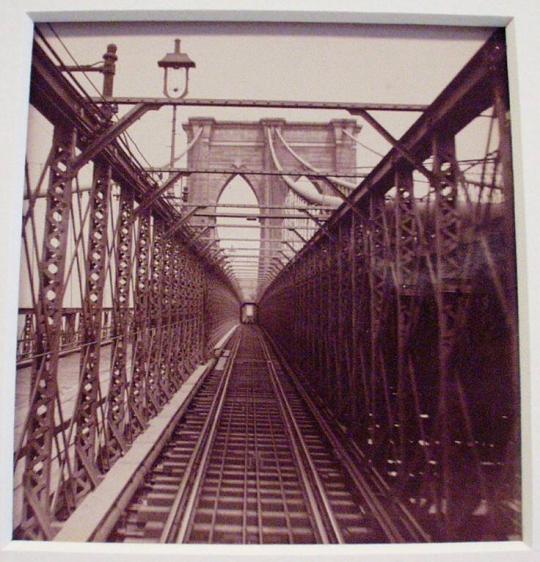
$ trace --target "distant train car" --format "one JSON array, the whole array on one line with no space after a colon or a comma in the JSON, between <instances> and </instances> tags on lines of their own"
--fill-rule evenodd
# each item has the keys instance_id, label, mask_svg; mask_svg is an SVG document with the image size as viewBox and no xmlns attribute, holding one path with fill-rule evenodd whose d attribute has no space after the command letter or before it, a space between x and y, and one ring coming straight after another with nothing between
<instances>
[{"instance_id":1,"label":"distant train car","mask_svg":"<svg viewBox=\"0 0 540 562\"><path fill-rule=\"evenodd\" d=\"M257 305L254 303L243 303L241 309L241 324L255 324L257 321Z\"/></svg>"}]
</instances>

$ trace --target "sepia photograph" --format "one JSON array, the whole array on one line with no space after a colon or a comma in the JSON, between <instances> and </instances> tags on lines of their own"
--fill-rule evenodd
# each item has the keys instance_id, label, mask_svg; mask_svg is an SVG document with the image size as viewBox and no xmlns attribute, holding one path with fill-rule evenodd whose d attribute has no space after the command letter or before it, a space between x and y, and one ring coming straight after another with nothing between
<instances>
[{"instance_id":1,"label":"sepia photograph","mask_svg":"<svg viewBox=\"0 0 540 562\"><path fill-rule=\"evenodd\" d=\"M523 541L522 417L512 122L505 27L236 22L70 22L35 23L32 51L21 229L12 239L20 248L16 350L12 536L14 541L252 545L403 544Z\"/></svg>"}]
</instances>

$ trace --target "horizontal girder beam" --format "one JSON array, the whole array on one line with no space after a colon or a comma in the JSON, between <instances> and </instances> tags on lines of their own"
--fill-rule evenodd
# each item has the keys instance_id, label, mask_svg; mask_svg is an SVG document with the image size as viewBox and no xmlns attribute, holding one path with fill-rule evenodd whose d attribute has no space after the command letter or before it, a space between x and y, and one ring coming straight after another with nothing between
<instances>
[{"instance_id":1,"label":"horizontal girder beam","mask_svg":"<svg viewBox=\"0 0 540 562\"><path fill-rule=\"evenodd\" d=\"M144 97L115 97L105 101L101 98L93 97L92 101L99 104L136 105L141 103L154 105L167 106L227 107L258 108L297 109L330 110L341 110L352 112L359 109L377 111L423 112L428 106L419 104L392 104L370 103L338 102L278 100L258 100L202 99L195 98L181 99L158 98Z\"/></svg>"},{"instance_id":2,"label":"horizontal girder beam","mask_svg":"<svg viewBox=\"0 0 540 562\"><path fill-rule=\"evenodd\" d=\"M198 212L191 215L194 217L219 218L243 218L254 221L258 219L293 219L314 220L312 217L300 214L289 214L291 215L283 214L276 215L266 214L251 214L247 212L243 213L219 212Z\"/></svg>"},{"instance_id":3,"label":"horizontal girder beam","mask_svg":"<svg viewBox=\"0 0 540 562\"><path fill-rule=\"evenodd\" d=\"M309 173L309 176L315 178L324 178L328 177L341 178L351 178L356 179L366 177L367 173L338 173L331 171L319 171L315 172L311 171L293 170L262 170L238 168L206 168L202 169L190 168L178 168L173 167L169 168L146 168L145 171L152 173L177 173L180 175L188 176L194 174L213 174L217 175L226 174L243 175L247 176L251 175L264 176L297 176Z\"/></svg>"},{"instance_id":4,"label":"horizontal girder beam","mask_svg":"<svg viewBox=\"0 0 540 562\"><path fill-rule=\"evenodd\" d=\"M232 224L226 224L218 224L204 225L200 224L191 226L205 226L208 228L236 228L245 229L284 230L294 230L294 228L300 228L304 231L318 231L318 228L306 227L302 226L302 227L275 226L257 225L247 225L238 223ZM261 239L261 243L266 241Z\"/></svg>"},{"instance_id":5,"label":"horizontal girder beam","mask_svg":"<svg viewBox=\"0 0 540 562\"><path fill-rule=\"evenodd\" d=\"M330 211L334 208L319 206L306 206L302 205L296 206L263 205L255 204L247 204L233 203L229 204L223 203L214 203L194 202L182 205L183 208L190 208L194 207L205 208L213 208L217 207L222 208L251 208L265 210L291 210L302 211L306 210L321 211Z\"/></svg>"}]
</instances>

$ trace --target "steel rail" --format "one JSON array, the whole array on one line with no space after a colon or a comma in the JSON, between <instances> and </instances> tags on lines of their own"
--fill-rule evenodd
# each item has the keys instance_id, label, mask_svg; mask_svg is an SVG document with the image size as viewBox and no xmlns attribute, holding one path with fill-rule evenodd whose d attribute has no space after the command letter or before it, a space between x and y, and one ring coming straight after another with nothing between
<instances>
[{"instance_id":1,"label":"steel rail","mask_svg":"<svg viewBox=\"0 0 540 562\"><path fill-rule=\"evenodd\" d=\"M279 359L281 363L285 368L295 387L319 425L323 433L337 453L343 466L347 471L359 493L366 502L387 536L393 542L428 542L432 539L422 528L403 504L397 500L391 500L401 513L399 521L404 525L407 536L403 533L403 529L399 529L394 520L372 489L374 484L380 492L384 493L387 489L382 487L383 480L378 473L374 474L376 481L368 481L352 459L351 454L343 443L343 438L339 437L322 414L293 371L285 360L277 344L265 329L261 328ZM355 446L355 451L359 453L358 457L363 458L361 451Z\"/></svg>"},{"instance_id":2,"label":"steel rail","mask_svg":"<svg viewBox=\"0 0 540 562\"><path fill-rule=\"evenodd\" d=\"M314 516L321 536L327 538L326 542L336 542L341 544L345 543L339 524L334 514L322 482L319 476L314 462L310 454L290 405L287 400L282 384L277 375L272 357L264 340L259 331L257 335L266 360L267 367L282 414L298 464ZM325 520L330 527L326 530Z\"/></svg>"},{"instance_id":3,"label":"steel rail","mask_svg":"<svg viewBox=\"0 0 540 562\"><path fill-rule=\"evenodd\" d=\"M243 522L241 529L228 531L240 534L245 544L247 535L258 533L259 543L264 543L274 528L282 537L288 533L289 542L297 542L296 528L302 533L309 527L313 541L329 544L351 542L351 536L362 543L366 532L374 534L378 543L388 537L380 523L381 515L372 511L372 505L367 501L360 505L350 484L350 473L343 465L343 453L327 437L296 386L286 376L286 365L272 347L271 340L265 341L266 334L256 328L239 332L223 374L214 373L212 386L192 413L194 417L184 427L159 450L150 475L156 470L156 490L147 492L143 489L154 488L153 477L141 491L142 497L134 494L117 536L129 540L153 540L163 542L198 542L205 532L208 542L222 542L223 536L216 541L212 538L217 526L222 525L229 509L236 509ZM240 363L258 366L259 374L266 382L266 399L272 399L272 419L279 420L279 434L289 452L290 466L295 472L294 494L302 494L302 515L307 518L305 523L282 523L277 528L263 518L276 510L258 506L254 516L253 507L233 508L219 505L220 497L226 502L236 496L230 492L214 492L216 470L227 470L226 460L228 453L223 444L227 442L230 429L222 430L223 424L233 419L236 404L232 389L242 388L247 381L238 369ZM269 483L269 474L264 474L251 493L263 493L275 489ZM215 494L212 521L199 518L208 516L208 493ZM192 434L194 439L188 447L176 448L187 439L178 436ZM341 482L348 499L340 492L336 496L335 484ZM355 507L353 511L342 511L343 502ZM277 465L270 474L280 474L281 465ZM258 517L258 524L247 522L249 517ZM248 432L245 437L251 444L253 434ZM254 412L249 418L254 419L259 415ZM289 500L283 499L285 511ZM217 513L222 523L215 523ZM162 488L174 488L169 492ZM129 515L132 509L137 515ZM169 493L170 500L164 500Z\"/></svg>"},{"instance_id":4,"label":"steel rail","mask_svg":"<svg viewBox=\"0 0 540 562\"><path fill-rule=\"evenodd\" d=\"M325 527L322 515L318 509L318 506L314 492L303 463L300 450L297 441L290 430L290 423L288 417L284 414L282 400L278 394L276 387L272 379L272 374L268 367L268 361L253 359L256 363L266 363L265 371L269 379L286 435L291 446L292 459L298 471L299 481L301 487L308 497L308 513L312 516L311 524L316 526L314 530L317 537L322 543L326 544L332 542ZM196 514L195 501L198 494L195 487L192 492L193 502L185 509L184 520L186 524L183 534L179 532L177 542L182 542L190 537L192 530L193 521ZM261 533L263 524L260 519L261 513L260 505L257 510L259 539L262 544L263 541ZM198 475L198 487L202 486L205 468L201 463ZM258 495L263 489L258 479L256 488ZM264 353L260 338L257 335L256 340L259 345L259 349ZM239 338L247 337L244 334L240 334ZM231 363L231 368L234 368L234 359ZM292 529L289 527L289 537ZM280 471L279 464L276 470Z\"/></svg>"},{"instance_id":5,"label":"steel rail","mask_svg":"<svg viewBox=\"0 0 540 562\"><path fill-rule=\"evenodd\" d=\"M178 526L175 543L183 543L190 534L193 518L195 514L195 506L201 488L216 432L220 419L219 419L226 393L227 387L223 385L218 391L220 398L219 407L215 410L215 414L211 412L208 417L214 417L212 426L205 439L204 450L200 461L198 465L194 483L191 489L189 498ZM319 537L323 543L329 543L330 541L315 499L314 494L303 464L297 442L290 430L290 421L284 410L283 402L286 398L281 397L273 380L272 373L268 367L272 359L267 359L267 366L278 403L282 412L282 416L290 441L297 466L312 510ZM231 353L228 368L226 385L228 385L238 349L243 334L239 334L234 354ZM181 506L179 502L175 514L171 513L170 519L174 518ZM192 466L187 466L184 474L188 474ZM264 354L263 342L259 337L259 342ZM164 530L162 538L166 535ZM171 542L167 540L161 542Z\"/></svg>"},{"instance_id":6,"label":"steel rail","mask_svg":"<svg viewBox=\"0 0 540 562\"><path fill-rule=\"evenodd\" d=\"M186 515L191 513L202 474L207 463L208 456L216 431L234 363L241 339L240 335L235 334L236 339L230 354L227 366L215 395L206 420L184 473L159 541L163 543L176 542L183 542L186 528ZM193 471L196 467L195 481L190 486L190 482L193 478Z\"/></svg>"}]
</instances>

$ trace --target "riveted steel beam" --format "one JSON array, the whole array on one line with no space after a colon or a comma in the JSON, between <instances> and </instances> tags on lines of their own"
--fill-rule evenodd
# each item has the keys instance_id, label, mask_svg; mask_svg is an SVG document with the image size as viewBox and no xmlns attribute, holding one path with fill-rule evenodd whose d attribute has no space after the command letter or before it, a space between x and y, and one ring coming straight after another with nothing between
<instances>
[{"instance_id":1,"label":"riveted steel beam","mask_svg":"<svg viewBox=\"0 0 540 562\"><path fill-rule=\"evenodd\" d=\"M307 101L261 100L252 100L208 99L186 98L177 100L168 98L126 97L115 97L105 102L102 98L93 98L92 101L99 104L113 103L119 105L134 105L145 104L163 106L184 106L262 108L297 109L330 110L342 110L352 112L361 109L380 111L390 111L423 112L428 106L419 104L390 104L368 103L329 102Z\"/></svg>"}]
</instances>

